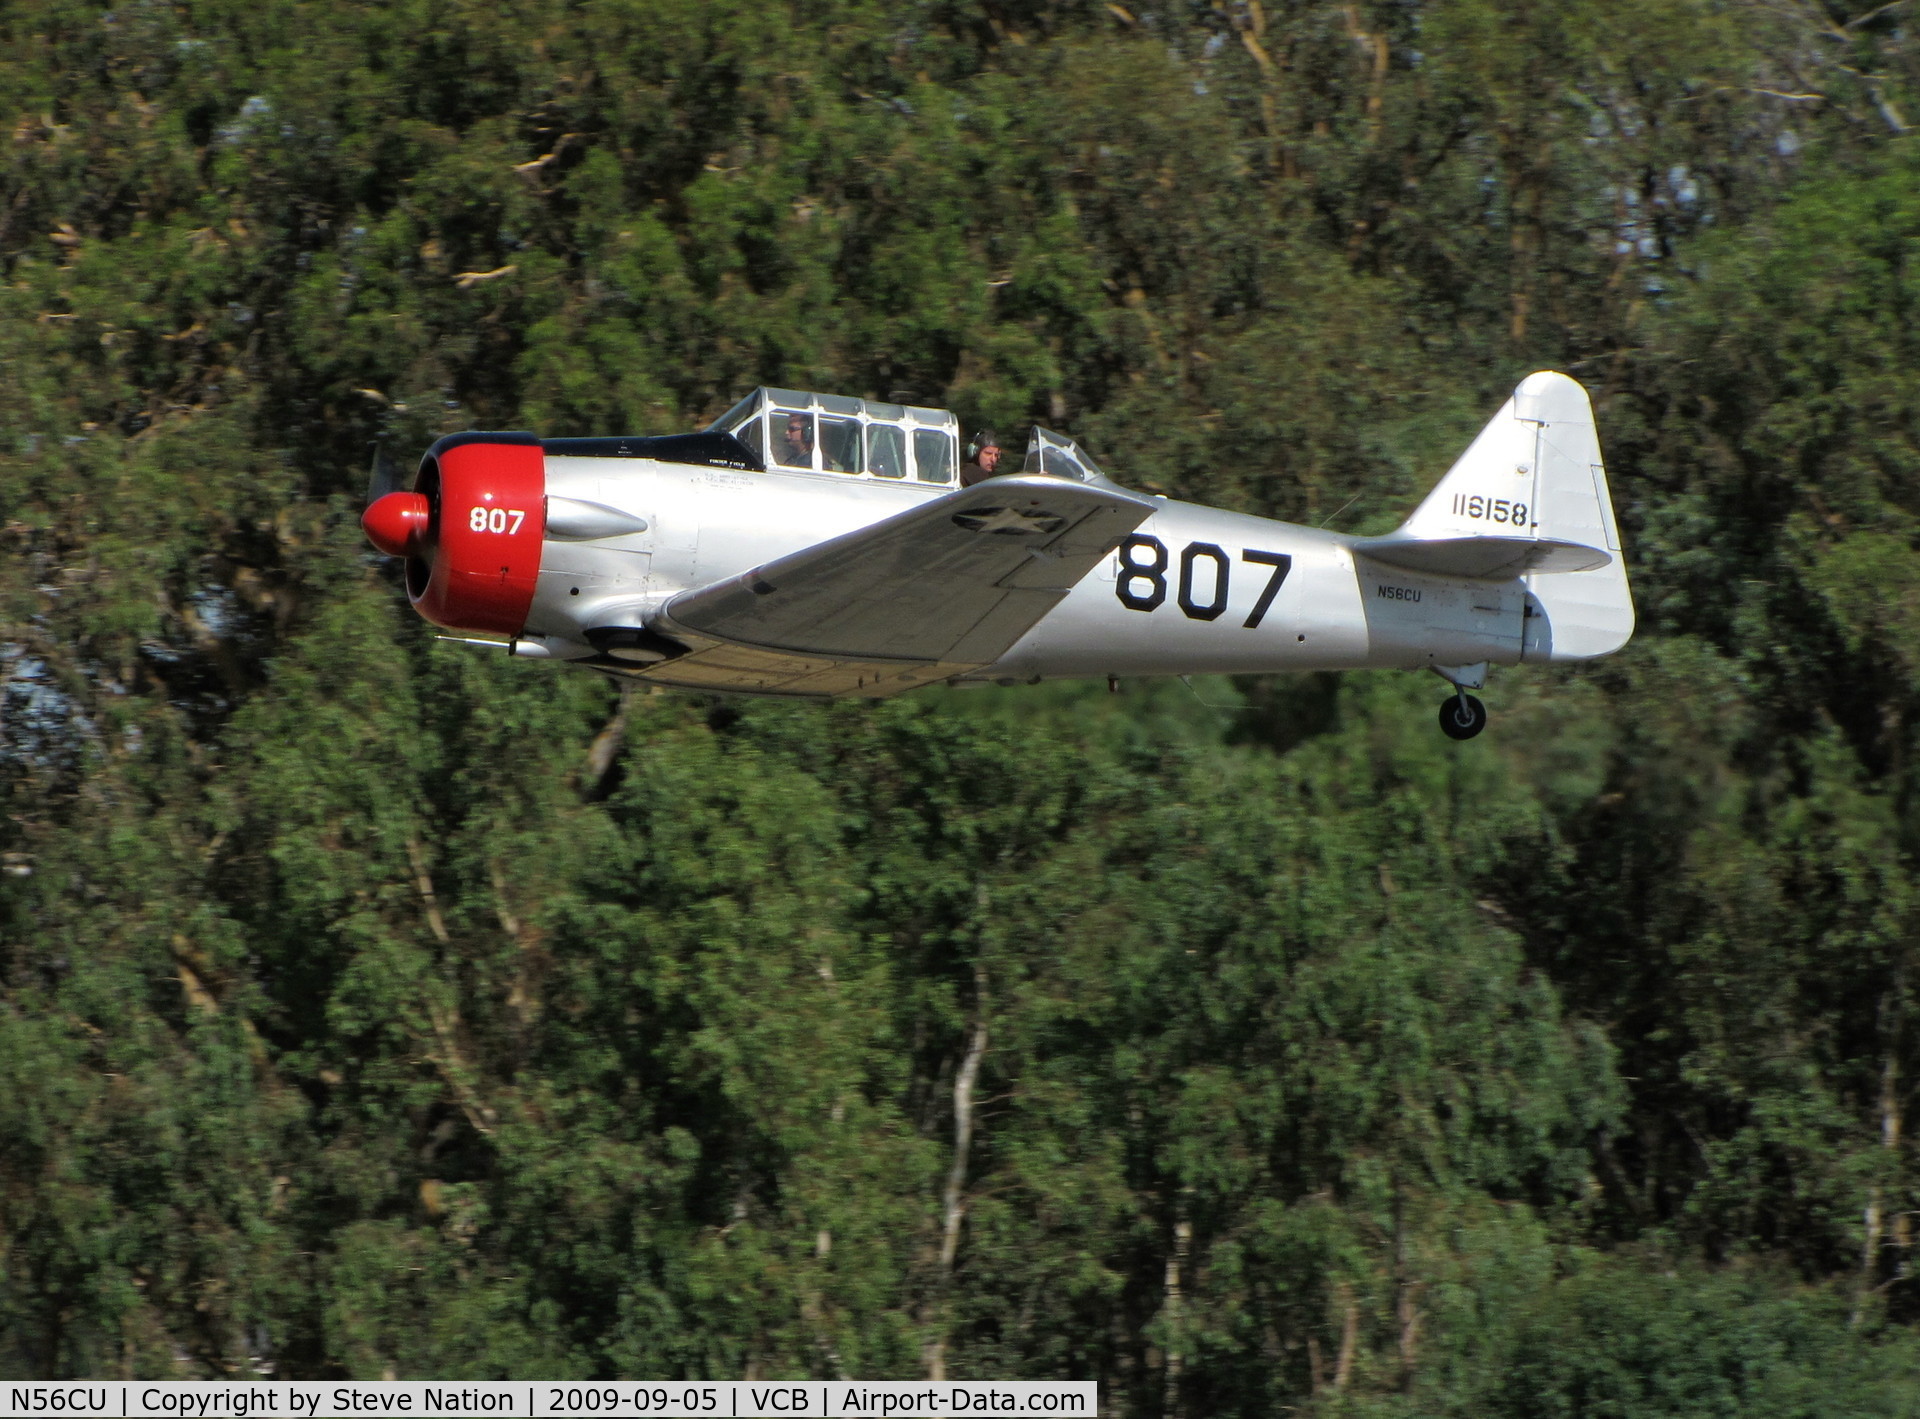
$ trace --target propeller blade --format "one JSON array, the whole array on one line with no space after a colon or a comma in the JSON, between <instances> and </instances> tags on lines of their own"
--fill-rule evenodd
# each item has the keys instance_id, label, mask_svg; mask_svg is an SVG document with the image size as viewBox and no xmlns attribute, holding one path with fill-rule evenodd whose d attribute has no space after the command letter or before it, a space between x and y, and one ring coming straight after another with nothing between
<instances>
[{"instance_id":1,"label":"propeller blade","mask_svg":"<svg viewBox=\"0 0 1920 1419\"><path fill-rule=\"evenodd\" d=\"M387 493L399 490L403 487L402 475L389 455L384 441L375 442L366 500L368 507Z\"/></svg>"}]
</instances>

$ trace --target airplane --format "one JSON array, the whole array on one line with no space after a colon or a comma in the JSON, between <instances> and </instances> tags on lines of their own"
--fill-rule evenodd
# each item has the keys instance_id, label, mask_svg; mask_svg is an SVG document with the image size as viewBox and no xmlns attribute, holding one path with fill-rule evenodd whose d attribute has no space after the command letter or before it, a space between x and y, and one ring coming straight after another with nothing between
<instances>
[{"instance_id":1,"label":"airplane","mask_svg":"<svg viewBox=\"0 0 1920 1419\"><path fill-rule=\"evenodd\" d=\"M1036 426L1021 471L960 485L960 426L950 411L769 387L756 389L702 432L652 437L541 438L525 433L462 432L428 448L408 489L378 457L362 526L378 551L402 559L410 604L451 638L684 690L781 696L885 698L924 685L1026 684L1050 679L1252 673L1392 667L1433 670L1453 686L1438 716L1446 736L1469 740L1488 722L1479 698L1490 666L1579 661L1614 653L1631 637L1635 614L1589 398L1575 379L1547 370L1528 376L1400 528L1381 536L1354 536L1135 492L1110 479L1074 440Z\"/></svg>"}]
</instances>

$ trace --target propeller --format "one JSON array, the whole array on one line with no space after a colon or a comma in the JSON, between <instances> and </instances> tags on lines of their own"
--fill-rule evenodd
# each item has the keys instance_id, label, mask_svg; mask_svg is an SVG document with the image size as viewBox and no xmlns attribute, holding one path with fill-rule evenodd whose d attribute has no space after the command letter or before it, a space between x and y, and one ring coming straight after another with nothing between
<instances>
[{"instance_id":1,"label":"propeller","mask_svg":"<svg viewBox=\"0 0 1920 1419\"><path fill-rule=\"evenodd\" d=\"M413 558L423 549L430 535L433 509L431 495L404 489L399 472L388 454L384 442L376 442L370 473L366 505L361 520L363 529L377 550L391 556Z\"/></svg>"},{"instance_id":2,"label":"propeller","mask_svg":"<svg viewBox=\"0 0 1920 1419\"><path fill-rule=\"evenodd\" d=\"M400 473L390 456L384 440L376 440L373 446L373 455L370 470L366 504L370 506L388 493L400 490L403 485Z\"/></svg>"}]
</instances>

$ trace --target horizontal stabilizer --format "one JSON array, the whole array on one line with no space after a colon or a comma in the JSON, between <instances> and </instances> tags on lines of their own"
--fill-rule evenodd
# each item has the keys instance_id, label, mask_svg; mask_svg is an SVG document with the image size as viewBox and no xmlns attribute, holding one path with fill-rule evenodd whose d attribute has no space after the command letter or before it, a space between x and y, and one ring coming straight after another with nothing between
<instances>
[{"instance_id":1,"label":"horizontal stabilizer","mask_svg":"<svg viewBox=\"0 0 1920 1419\"><path fill-rule=\"evenodd\" d=\"M1422 573L1486 580L1506 580L1528 572L1578 572L1604 567L1614 560L1612 553L1590 546L1558 540L1483 536L1424 540L1395 537L1361 540L1352 544L1355 552L1395 567Z\"/></svg>"}]
</instances>

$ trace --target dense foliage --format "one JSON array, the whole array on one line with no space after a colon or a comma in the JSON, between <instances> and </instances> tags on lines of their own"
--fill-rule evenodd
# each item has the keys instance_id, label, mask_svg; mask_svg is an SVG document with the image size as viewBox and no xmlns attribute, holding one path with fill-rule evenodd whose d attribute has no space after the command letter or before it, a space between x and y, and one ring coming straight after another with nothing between
<instances>
[{"instance_id":1,"label":"dense foliage","mask_svg":"<svg viewBox=\"0 0 1920 1419\"><path fill-rule=\"evenodd\" d=\"M1900 0L1134 0L733 0L9 1L0 17L0 1373L15 1376L1052 1376L1100 1379L1118 1414L1892 1415L1920 1410L1919 1160L1908 1122L1920 1073L1920 152L1920 48ZM411 451L457 427L653 433L696 426L761 381L889 397L1070 430L1128 482L1200 500L1364 531L1391 527L1520 374L1566 367L1593 389L1632 555L1643 633L1622 656L1583 671L1497 677L1493 730L1463 746L1433 732L1436 685L1401 676L921 693L892 704L803 706L646 695L433 641L355 526L369 445Z\"/></svg>"}]
</instances>

